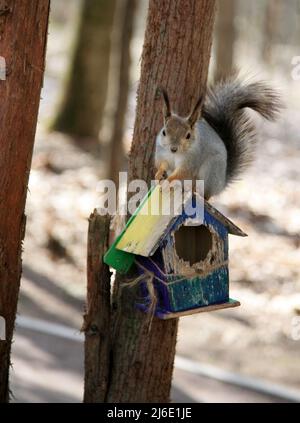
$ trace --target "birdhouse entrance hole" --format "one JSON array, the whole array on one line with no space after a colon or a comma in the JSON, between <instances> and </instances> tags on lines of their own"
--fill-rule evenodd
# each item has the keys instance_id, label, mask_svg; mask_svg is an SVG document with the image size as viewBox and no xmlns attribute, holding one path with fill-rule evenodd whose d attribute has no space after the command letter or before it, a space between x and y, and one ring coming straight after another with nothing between
<instances>
[{"instance_id":1,"label":"birdhouse entrance hole","mask_svg":"<svg viewBox=\"0 0 300 423\"><path fill-rule=\"evenodd\" d=\"M182 225L175 233L175 247L178 258L190 263L191 266L204 260L205 260L208 254L212 247L213 242L212 235L211 231L207 227L203 225L197 226L186 226Z\"/></svg>"}]
</instances>

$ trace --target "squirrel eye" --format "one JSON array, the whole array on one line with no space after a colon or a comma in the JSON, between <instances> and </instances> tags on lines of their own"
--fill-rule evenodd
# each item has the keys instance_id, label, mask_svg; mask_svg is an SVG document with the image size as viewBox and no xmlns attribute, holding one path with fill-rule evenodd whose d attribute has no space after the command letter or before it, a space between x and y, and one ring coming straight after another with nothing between
<instances>
[{"instance_id":1,"label":"squirrel eye","mask_svg":"<svg viewBox=\"0 0 300 423\"><path fill-rule=\"evenodd\" d=\"M163 136L166 136L166 133L164 129L162 132Z\"/></svg>"},{"instance_id":2,"label":"squirrel eye","mask_svg":"<svg viewBox=\"0 0 300 423\"><path fill-rule=\"evenodd\" d=\"M187 132L186 139L190 139L191 135L192 134L188 133Z\"/></svg>"}]
</instances>

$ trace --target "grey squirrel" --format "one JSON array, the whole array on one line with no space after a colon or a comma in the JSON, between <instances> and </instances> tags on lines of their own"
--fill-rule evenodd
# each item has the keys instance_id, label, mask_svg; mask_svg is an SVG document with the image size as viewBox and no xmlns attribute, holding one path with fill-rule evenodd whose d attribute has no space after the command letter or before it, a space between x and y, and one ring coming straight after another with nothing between
<instances>
[{"instance_id":1,"label":"grey squirrel","mask_svg":"<svg viewBox=\"0 0 300 423\"><path fill-rule=\"evenodd\" d=\"M165 90L160 88L163 99L163 105L164 125L156 139L155 163L157 170L155 178L160 181L166 178L170 182L177 179L204 180L204 197L207 199L222 192L227 185L236 179L253 158L256 139L255 126L244 108L251 108L268 120L274 120L281 108L281 101L276 91L263 82L242 82L235 76L219 83L213 88L208 90L205 99L200 98L188 117L181 117L171 111L169 99Z\"/></svg>"}]
</instances>

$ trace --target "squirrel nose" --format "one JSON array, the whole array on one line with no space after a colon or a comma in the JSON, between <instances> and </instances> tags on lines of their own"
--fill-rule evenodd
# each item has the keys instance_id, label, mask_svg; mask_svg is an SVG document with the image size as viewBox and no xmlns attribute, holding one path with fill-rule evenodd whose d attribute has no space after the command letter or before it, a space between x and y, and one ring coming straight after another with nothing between
<instances>
[{"instance_id":1,"label":"squirrel nose","mask_svg":"<svg viewBox=\"0 0 300 423\"><path fill-rule=\"evenodd\" d=\"M177 151L177 147L171 147L171 152L176 153Z\"/></svg>"}]
</instances>

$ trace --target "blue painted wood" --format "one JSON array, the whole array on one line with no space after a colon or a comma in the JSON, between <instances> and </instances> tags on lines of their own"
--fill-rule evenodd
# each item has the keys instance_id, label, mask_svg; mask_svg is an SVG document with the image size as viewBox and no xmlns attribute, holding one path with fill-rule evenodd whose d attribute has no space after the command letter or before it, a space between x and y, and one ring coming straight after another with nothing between
<instances>
[{"instance_id":1,"label":"blue painted wood","mask_svg":"<svg viewBox=\"0 0 300 423\"><path fill-rule=\"evenodd\" d=\"M198 276L191 279L187 279L176 283L171 283L168 287L168 291L170 308L167 310L174 311L189 310L187 309L225 302L229 300L229 283L227 266L223 266L205 277Z\"/></svg>"},{"instance_id":2,"label":"blue painted wood","mask_svg":"<svg viewBox=\"0 0 300 423\"><path fill-rule=\"evenodd\" d=\"M192 308L205 306L213 304L222 303L228 301L229 295L229 287L228 268L224 266L204 277L199 276L189 279L181 279L180 281L176 282L180 276L176 275L168 275L165 279L162 274L153 280L158 302L157 304L159 308L172 312L187 310ZM142 282L141 287L142 295L144 298L146 304L151 302L146 284ZM149 270L151 270L151 266L149 266ZM162 282L163 277L165 282Z\"/></svg>"},{"instance_id":3,"label":"blue painted wood","mask_svg":"<svg viewBox=\"0 0 300 423\"><path fill-rule=\"evenodd\" d=\"M166 277L162 258L160 252L160 259L156 256L155 258L153 255L152 261L145 257L139 256L136 257L136 262L141 265L154 275L153 283L157 297L158 302L158 306L170 310L171 306L169 298L169 291L168 287L160 281L167 282L167 277ZM152 301L149 297L149 294L146 283L141 282L141 293L145 303L147 304ZM145 272L139 267L137 267L139 274L143 274Z\"/></svg>"}]
</instances>

